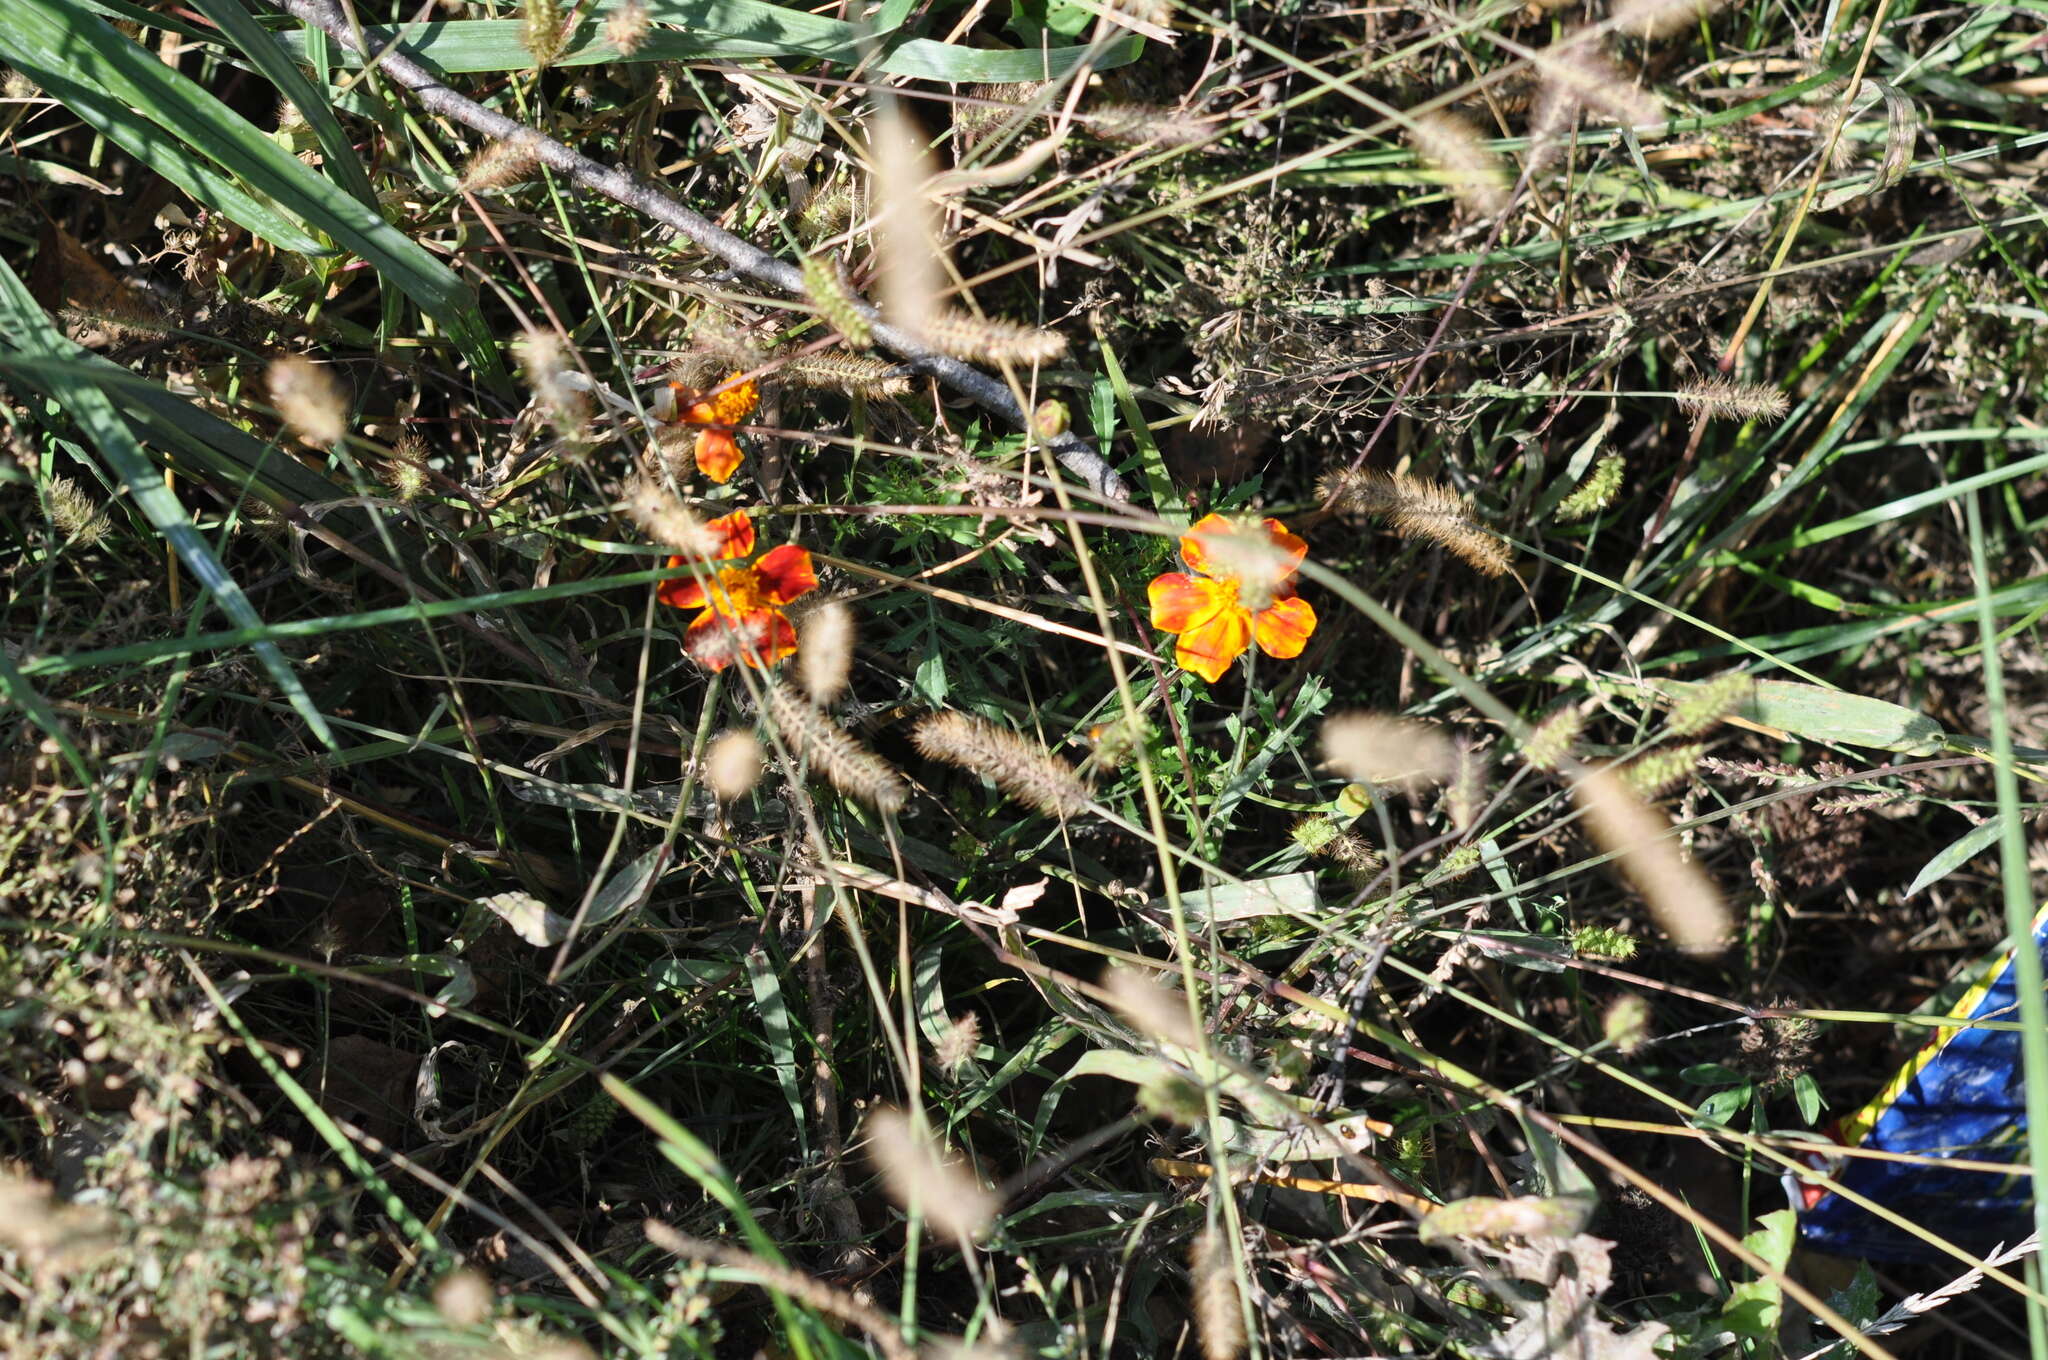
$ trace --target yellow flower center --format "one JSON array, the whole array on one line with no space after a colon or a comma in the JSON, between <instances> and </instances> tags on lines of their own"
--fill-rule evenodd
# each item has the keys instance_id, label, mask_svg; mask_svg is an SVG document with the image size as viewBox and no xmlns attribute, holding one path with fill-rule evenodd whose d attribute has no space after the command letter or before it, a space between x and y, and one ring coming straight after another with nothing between
<instances>
[{"instance_id":1,"label":"yellow flower center","mask_svg":"<svg viewBox=\"0 0 2048 1360\"><path fill-rule=\"evenodd\" d=\"M757 407L759 396L756 384L749 380L726 389L710 399L708 403L713 421L720 424L735 425L744 423Z\"/></svg>"},{"instance_id":2,"label":"yellow flower center","mask_svg":"<svg viewBox=\"0 0 2048 1360\"><path fill-rule=\"evenodd\" d=\"M707 583L705 598L707 608L729 619L742 619L760 610L770 607L758 575L752 567L722 568L715 582Z\"/></svg>"}]
</instances>

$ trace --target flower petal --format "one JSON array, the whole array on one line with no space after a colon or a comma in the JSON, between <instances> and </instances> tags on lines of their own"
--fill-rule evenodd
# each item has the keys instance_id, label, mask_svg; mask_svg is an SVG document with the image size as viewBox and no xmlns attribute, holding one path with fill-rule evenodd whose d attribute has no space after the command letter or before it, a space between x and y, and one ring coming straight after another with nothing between
<instances>
[{"instance_id":1,"label":"flower petal","mask_svg":"<svg viewBox=\"0 0 2048 1360\"><path fill-rule=\"evenodd\" d=\"M721 484L730 480L742 461L742 455L738 443L730 431L716 428L706 428L697 435L694 448L696 465L701 472L713 481Z\"/></svg>"},{"instance_id":2,"label":"flower petal","mask_svg":"<svg viewBox=\"0 0 2048 1360\"><path fill-rule=\"evenodd\" d=\"M1235 605L1220 610L1213 618L1183 633L1178 642L1175 659L1181 667L1214 684L1250 646L1253 627L1250 611Z\"/></svg>"},{"instance_id":3,"label":"flower petal","mask_svg":"<svg viewBox=\"0 0 2048 1360\"><path fill-rule=\"evenodd\" d=\"M1155 578L1148 586L1153 627L1169 633L1181 633L1207 622L1227 602L1229 590L1220 583L1182 573L1166 573Z\"/></svg>"},{"instance_id":4,"label":"flower petal","mask_svg":"<svg viewBox=\"0 0 2048 1360\"><path fill-rule=\"evenodd\" d=\"M1254 616L1255 637L1259 648L1271 657L1286 659L1300 655L1317 624L1315 612L1308 602L1298 597L1277 599L1270 607Z\"/></svg>"},{"instance_id":5,"label":"flower petal","mask_svg":"<svg viewBox=\"0 0 2048 1360\"><path fill-rule=\"evenodd\" d=\"M1227 574L1213 571L1208 539L1237 533L1236 526L1222 515L1213 513L1197 521L1179 541L1182 559L1190 570L1208 575Z\"/></svg>"},{"instance_id":6,"label":"flower petal","mask_svg":"<svg viewBox=\"0 0 2048 1360\"><path fill-rule=\"evenodd\" d=\"M686 629L683 642L684 651L700 664L714 672L723 670L742 656L746 636L727 617L708 607Z\"/></svg>"},{"instance_id":7,"label":"flower petal","mask_svg":"<svg viewBox=\"0 0 2048 1360\"><path fill-rule=\"evenodd\" d=\"M1303 539L1287 530L1283 523L1273 517L1262 520L1262 525L1273 547L1284 556L1286 564L1282 576L1291 576L1296 572L1307 554L1307 545Z\"/></svg>"},{"instance_id":8,"label":"flower petal","mask_svg":"<svg viewBox=\"0 0 2048 1360\"><path fill-rule=\"evenodd\" d=\"M810 556L806 550L794 544L784 544L768 552L757 561L752 568L765 600L774 605L787 604L815 588L818 583Z\"/></svg>"},{"instance_id":9,"label":"flower petal","mask_svg":"<svg viewBox=\"0 0 2048 1360\"><path fill-rule=\"evenodd\" d=\"M706 599L703 581L697 576L685 576L662 582L658 587L657 596L662 603L681 609L700 609L705 607ZM670 556L667 565L672 568L685 565L686 559L679 556ZM714 574L706 570L701 576L709 577Z\"/></svg>"},{"instance_id":10,"label":"flower petal","mask_svg":"<svg viewBox=\"0 0 2048 1360\"><path fill-rule=\"evenodd\" d=\"M754 551L756 539L749 515L744 509L708 521L704 526L706 536L718 545L715 557L721 560L748 556Z\"/></svg>"},{"instance_id":11,"label":"flower petal","mask_svg":"<svg viewBox=\"0 0 2048 1360\"><path fill-rule=\"evenodd\" d=\"M751 617L749 623L755 626L750 630L749 645L741 656L747 665L758 668L773 664L793 654L797 649L797 638L793 626L785 615L778 610L763 610Z\"/></svg>"}]
</instances>

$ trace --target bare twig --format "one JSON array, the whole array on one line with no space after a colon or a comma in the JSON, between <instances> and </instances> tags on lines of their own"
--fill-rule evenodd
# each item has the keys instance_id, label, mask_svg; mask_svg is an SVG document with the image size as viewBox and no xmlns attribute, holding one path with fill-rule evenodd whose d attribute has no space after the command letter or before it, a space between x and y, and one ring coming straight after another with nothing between
<instances>
[{"instance_id":1,"label":"bare twig","mask_svg":"<svg viewBox=\"0 0 2048 1360\"><path fill-rule=\"evenodd\" d=\"M806 296L800 269L743 240L622 169L604 165L529 127L457 93L408 56L394 34L366 25L359 31L376 49L377 70L412 93L425 108L491 138L518 147L586 189L609 198L669 228L716 257L744 278L793 296ZM855 298L852 305L869 321L874 339L917 369L1017 428L1027 428L1028 416L1008 386L973 366L928 349L903 330L880 320L875 308ZM1069 432L1045 442L1063 466L1084 480L1097 495L1116 503L1128 499L1122 479L1094 448ZM347 51L361 55L355 26L334 0L270 0L277 7L325 33Z\"/></svg>"}]
</instances>

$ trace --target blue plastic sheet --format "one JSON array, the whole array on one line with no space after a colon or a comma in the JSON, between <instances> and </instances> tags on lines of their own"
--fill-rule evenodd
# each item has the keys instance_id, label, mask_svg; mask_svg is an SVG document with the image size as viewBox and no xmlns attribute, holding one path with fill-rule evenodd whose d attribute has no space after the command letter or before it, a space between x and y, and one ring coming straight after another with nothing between
<instances>
[{"instance_id":1,"label":"blue plastic sheet","mask_svg":"<svg viewBox=\"0 0 2048 1360\"><path fill-rule=\"evenodd\" d=\"M1867 1106L1841 1121L1834 1134L1845 1147L1911 1155L1913 1161L1846 1157L1831 1174L1844 1188L1976 1254L2023 1238L2032 1230L2033 1196L2026 1163L2027 1129L2019 1030L1966 1027L1943 1028ZM1814 1189L1799 1226L1807 1245L1834 1254L1900 1262L1939 1259L1944 1255L1929 1242L1855 1204L1843 1194ZM1959 1020L2017 1023L2017 973L2010 951L1995 961L1948 1013ZM2035 919L2034 947L2048 951L2048 911ZM2010 1171L1943 1166L1943 1159L2012 1165Z\"/></svg>"}]
</instances>

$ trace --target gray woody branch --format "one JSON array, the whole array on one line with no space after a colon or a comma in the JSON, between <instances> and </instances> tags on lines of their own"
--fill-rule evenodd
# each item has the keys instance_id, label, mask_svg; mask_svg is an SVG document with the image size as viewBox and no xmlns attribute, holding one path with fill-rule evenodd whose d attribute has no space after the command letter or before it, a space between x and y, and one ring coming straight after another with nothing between
<instances>
[{"instance_id":1,"label":"gray woody branch","mask_svg":"<svg viewBox=\"0 0 2048 1360\"><path fill-rule=\"evenodd\" d=\"M793 296L807 295L800 270L717 226L708 219L624 171L593 160L527 126L460 95L407 55L378 29L361 30L379 50L378 70L411 92L425 108L491 138L517 145L582 187L609 198L669 228L721 260L742 277ZM879 320L876 309L856 299L853 304L869 321L875 339L911 366L1018 428L1027 428L1028 418L1008 386L966 363L928 349L903 329ZM1103 497L1117 502L1128 498L1122 480L1093 447L1068 432L1046 442L1059 461ZM278 7L327 34L345 50L362 55L352 23L333 0L271 0Z\"/></svg>"}]
</instances>

